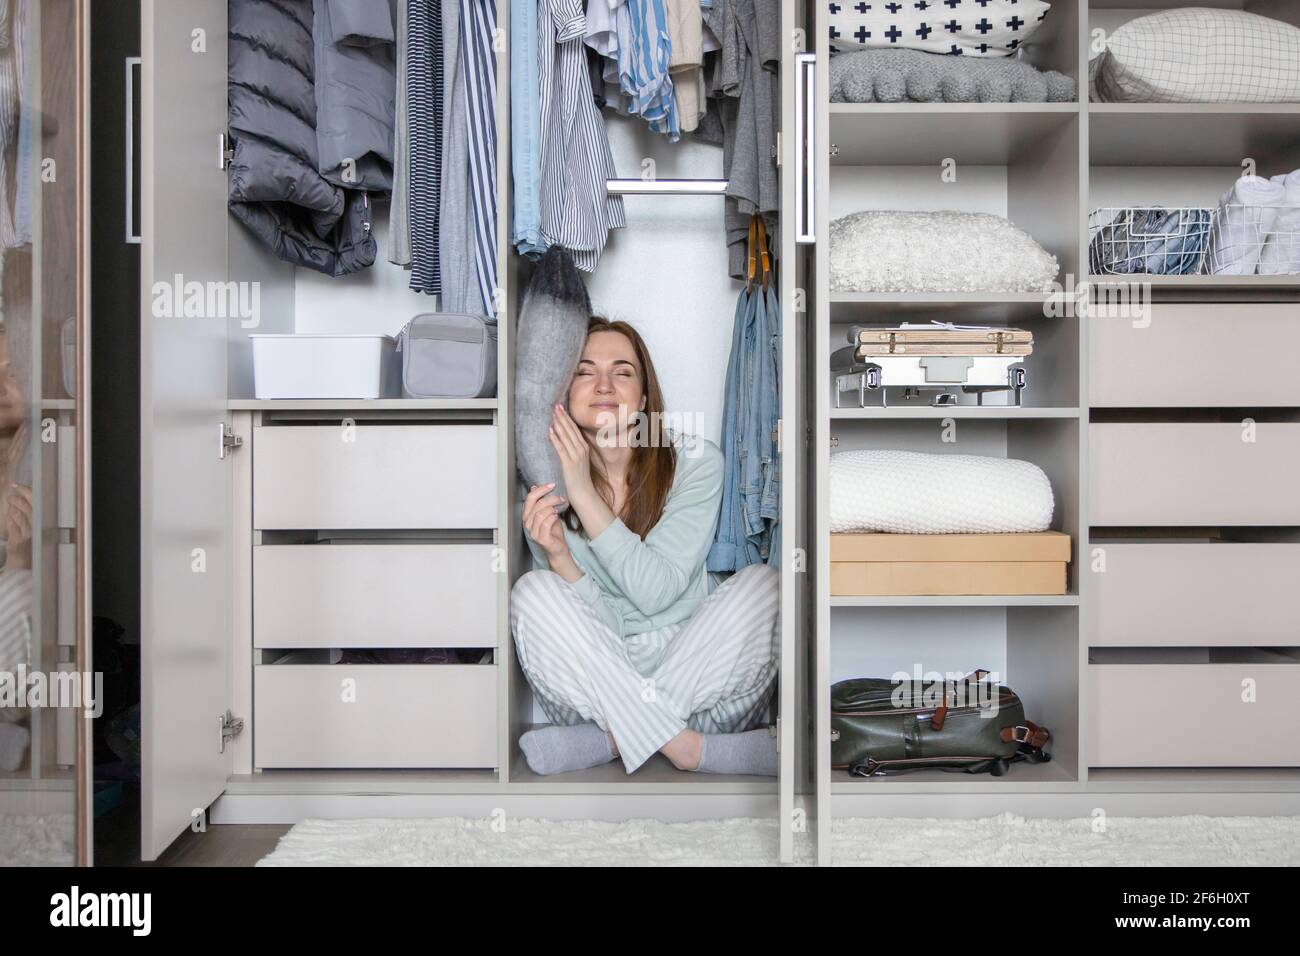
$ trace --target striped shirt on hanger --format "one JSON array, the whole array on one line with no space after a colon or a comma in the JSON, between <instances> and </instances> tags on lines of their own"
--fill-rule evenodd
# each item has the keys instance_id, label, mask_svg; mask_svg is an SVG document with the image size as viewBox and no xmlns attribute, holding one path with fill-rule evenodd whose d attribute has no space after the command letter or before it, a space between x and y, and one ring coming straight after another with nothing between
<instances>
[{"instance_id":1,"label":"striped shirt on hanger","mask_svg":"<svg viewBox=\"0 0 1300 956\"><path fill-rule=\"evenodd\" d=\"M496 0L461 0L461 60L463 67L468 117L469 181L474 229L471 239L486 316L495 316L494 299L497 286L496 183L496 137L495 114L496 92L496 63L492 47L496 24Z\"/></svg>"},{"instance_id":2,"label":"striped shirt on hanger","mask_svg":"<svg viewBox=\"0 0 1300 956\"><path fill-rule=\"evenodd\" d=\"M541 109L540 190L541 232L547 245L561 244L571 251L575 264L584 271L593 272L612 228L625 227L622 197L609 195L605 180L617 177L603 119L594 102L584 43L586 25L582 0L539 0L539 64Z\"/></svg>"},{"instance_id":3,"label":"striped shirt on hanger","mask_svg":"<svg viewBox=\"0 0 1300 956\"><path fill-rule=\"evenodd\" d=\"M412 290L429 294L441 294L442 286L438 239L439 225L443 108L442 17L440 0L400 0L407 3L407 110L409 126L409 217Z\"/></svg>"}]
</instances>

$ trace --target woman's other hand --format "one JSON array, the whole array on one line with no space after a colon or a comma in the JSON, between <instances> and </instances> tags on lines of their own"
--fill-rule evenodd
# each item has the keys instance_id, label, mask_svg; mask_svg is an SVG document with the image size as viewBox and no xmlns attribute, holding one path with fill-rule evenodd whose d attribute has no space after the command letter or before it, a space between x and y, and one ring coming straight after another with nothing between
<instances>
[{"instance_id":1,"label":"woman's other hand","mask_svg":"<svg viewBox=\"0 0 1300 956\"><path fill-rule=\"evenodd\" d=\"M556 483L549 483L541 486L533 485L525 499L522 521L528 536L544 550L552 566L558 561L571 557L564 533L564 526L557 506L564 502L564 497L550 493Z\"/></svg>"}]
</instances>

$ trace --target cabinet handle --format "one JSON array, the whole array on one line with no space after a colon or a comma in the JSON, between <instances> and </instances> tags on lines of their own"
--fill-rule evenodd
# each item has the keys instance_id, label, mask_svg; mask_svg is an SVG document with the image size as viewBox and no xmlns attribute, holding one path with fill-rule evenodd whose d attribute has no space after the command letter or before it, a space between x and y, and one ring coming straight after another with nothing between
<instances>
[{"instance_id":1,"label":"cabinet handle","mask_svg":"<svg viewBox=\"0 0 1300 956\"><path fill-rule=\"evenodd\" d=\"M802 53L795 56L795 128L797 139L795 151L795 242L801 244L815 243L816 188L815 177L817 100L816 95L816 54Z\"/></svg>"},{"instance_id":2,"label":"cabinet handle","mask_svg":"<svg viewBox=\"0 0 1300 956\"><path fill-rule=\"evenodd\" d=\"M129 244L139 244L143 241L135 219L135 156L134 143L136 126L135 105L136 74L141 65L141 57L125 57L125 88L126 92L125 113L125 187L126 205L125 228L125 242Z\"/></svg>"}]
</instances>

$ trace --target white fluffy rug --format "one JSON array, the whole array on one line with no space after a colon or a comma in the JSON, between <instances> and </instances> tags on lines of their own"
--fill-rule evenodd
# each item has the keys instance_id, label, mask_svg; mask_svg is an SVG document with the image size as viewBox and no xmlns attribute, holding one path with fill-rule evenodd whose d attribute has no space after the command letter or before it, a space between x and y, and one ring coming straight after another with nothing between
<instances>
[{"instance_id":1,"label":"white fluffy rug","mask_svg":"<svg viewBox=\"0 0 1300 956\"><path fill-rule=\"evenodd\" d=\"M260 866L452 866L475 865L534 866L725 866L774 865L779 849L775 820L743 818L677 823L643 819L621 822L508 819L496 823L481 818L306 820L287 833ZM1092 819L1029 819L1008 813L983 819L860 818L835 820L832 844L835 864L857 866L975 866L1030 865L1167 866L1202 865L1211 858L1219 865L1300 865L1300 817L1220 817L1110 818L1100 833ZM810 835L800 834L796 841L796 863L812 864L815 854Z\"/></svg>"},{"instance_id":2,"label":"white fluffy rug","mask_svg":"<svg viewBox=\"0 0 1300 956\"><path fill-rule=\"evenodd\" d=\"M7 815L0 815L0 867L23 866L71 866L75 861L74 837L75 827L73 816L69 814L31 815Z\"/></svg>"}]
</instances>

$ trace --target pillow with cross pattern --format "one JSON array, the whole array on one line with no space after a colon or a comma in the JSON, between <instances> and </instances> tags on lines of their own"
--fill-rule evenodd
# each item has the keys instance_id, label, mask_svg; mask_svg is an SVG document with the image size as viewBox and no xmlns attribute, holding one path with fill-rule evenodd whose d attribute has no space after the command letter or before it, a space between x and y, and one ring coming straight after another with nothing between
<instances>
[{"instance_id":1,"label":"pillow with cross pattern","mask_svg":"<svg viewBox=\"0 0 1300 956\"><path fill-rule=\"evenodd\" d=\"M920 50L940 54L986 57L1013 56L1043 22L1050 11L1050 4L1039 0L828 0L831 49L852 50L888 48Z\"/></svg>"}]
</instances>

